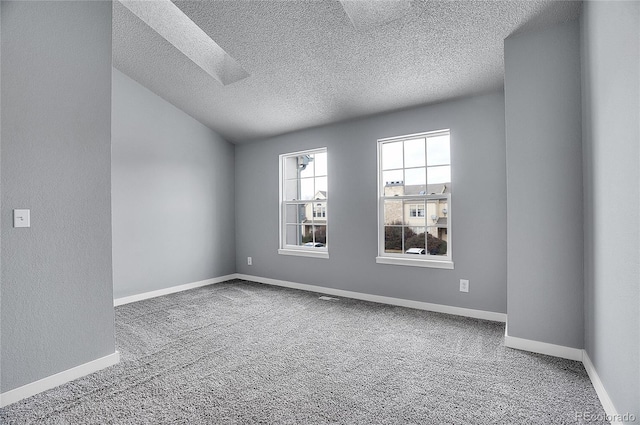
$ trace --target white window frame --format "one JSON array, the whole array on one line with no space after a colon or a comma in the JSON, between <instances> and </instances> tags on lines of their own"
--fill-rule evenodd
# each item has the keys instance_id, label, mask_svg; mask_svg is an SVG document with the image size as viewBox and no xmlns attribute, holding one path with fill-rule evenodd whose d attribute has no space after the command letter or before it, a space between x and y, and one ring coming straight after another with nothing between
<instances>
[{"instance_id":1,"label":"white window frame","mask_svg":"<svg viewBox=\"0 0 640 425\"><path fill-rule=\"evenodd\" d=\"M421 137L427 138L447 134L451 137L450 129L404 135L377 140L377 164L378 182L377 187L378 195L378 255L375 263L384 264L446 269L454 269L452 249L452 216L451 193L441 194L406 195L389 197L384 196L384 187L382 163L382 147L385 143L401 141ZM428 200L437 199L446 199L447 203L447 256L440 256L422 255L418 259L414 254L396 253L387 253L383 250L385 245L384 216L384 200L391 199L396 200L414 200L418 203L424 202L426 215L426 204ZM426 224L430 217L425 217Z\"/></svg>"},{"instance_id":2,"label":"white window frame","mask_svg":"<svg viewBox=\"0 0 640 425\"><path fill-rule=\"evenodd\" d=\"M327 147L313 149L283 154L279 155L279 245L278 254L287 255L329 259L329 253L328 249L329 243L329 227L328 212L325 217L321 217L326 227L326 241L324 247L308 247L296 245L290 245L286 244L286 212L285 210L287 205L305 204L310 203L313 211L316 203L320 202L316 199L289 201L285 200L286 183L285 174L285 163L287 158L296 157L310 154L323 153L327 153L327 165L328 167L329 157ZM327 198L321 201L325 206L325 212L329 211L329 198L327 193ZM329 178L327 169L327 186ZM313 220L320 217L312 217Z\"/></svg>"}]
</instances>

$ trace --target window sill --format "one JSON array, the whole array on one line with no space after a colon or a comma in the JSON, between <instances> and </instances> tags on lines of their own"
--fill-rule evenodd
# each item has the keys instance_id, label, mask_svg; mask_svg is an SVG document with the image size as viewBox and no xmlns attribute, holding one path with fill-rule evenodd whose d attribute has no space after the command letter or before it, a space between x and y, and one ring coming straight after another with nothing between
<instances>
[{"instance_id":1,"label":"window sill","mask_svg":"<svg viewBox=\"0 0 640 425\"><path fill-rule=\"evenodd\" d=\"M378 256L376 259L376 263L381 264L399 265L403 266L424 267L431 268L450 269L454 269L454 263L449 260L442 260L420 259L403 258L393 257L385 257Z\"/></svg>"},{"instance_id":2,"label":"window sill","mask_svg":"<svg viewBox=\"0 0 640 425\"><path fill-rule=\"evenodd\" d=\"M283 255L298 256L315 258L319 258L328 259L329 255L328 251L318 251L295 249L278 249L278 254Z\"/></svg>"}]
</instances>

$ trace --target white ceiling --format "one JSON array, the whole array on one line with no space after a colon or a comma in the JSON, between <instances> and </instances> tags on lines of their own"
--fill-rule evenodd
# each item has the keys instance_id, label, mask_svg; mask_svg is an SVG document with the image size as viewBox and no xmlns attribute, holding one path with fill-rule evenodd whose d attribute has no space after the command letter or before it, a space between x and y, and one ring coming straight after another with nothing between
<instances>
[{"instance_id":1,"label":"white ceiling","mask_svg":"<svg viewBox=\"0 0 640 425\"><path fill-rule=\"evenodd\" d=\"M234 143L244 142L305 128L497 89L503 86L503 41L508 35L574 19L579 15L581 2L537 0L515 1L412 1L404 15L386 24L355 27L340 2L324 0L256 1L215 1L173 1L176 5L247 71L250 77L225 86L211 76L117 1L113 3L113 63L115 67Z\"/></svg>"}]
</instances>

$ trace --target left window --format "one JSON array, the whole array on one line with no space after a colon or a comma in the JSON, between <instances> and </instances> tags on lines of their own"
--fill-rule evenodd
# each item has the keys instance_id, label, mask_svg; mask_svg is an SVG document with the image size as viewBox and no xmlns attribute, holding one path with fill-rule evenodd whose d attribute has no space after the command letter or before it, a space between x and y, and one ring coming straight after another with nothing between
<instances>
[{"instance_id":1,"label":"left window","mask_svg":"<svg viewBox=\"0 0 640 425\"><path fill-rule=\"evenodd\" d=\"M278 252L285 255L293 255L324 258L328 258L328 220L329 216L328 195L327 148L309 150L280 155L280 248Z\"/></svg>"}]
</instances>

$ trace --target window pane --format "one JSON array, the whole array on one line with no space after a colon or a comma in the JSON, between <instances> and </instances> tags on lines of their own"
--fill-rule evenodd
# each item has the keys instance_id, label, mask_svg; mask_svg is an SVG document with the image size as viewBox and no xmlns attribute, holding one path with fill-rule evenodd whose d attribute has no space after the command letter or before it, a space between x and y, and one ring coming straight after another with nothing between
<instances>
[{"instance_id":1,"label":"window pane","mask_svg":"<svg viewBox=\"0 0 640 425\"><path fill-rule=\"evenodd\" d=\"M426 182L425 167L420 168L406 169L405 172L405 186L422 186L422 190L426 189L425 188Z\"/></svg>"},{"instance_id":2,"label":"window pane","mask_svg":"<svg viewBox=\"0 0 640 425\"><path fill-rule=\"evenodd\" d=\"M316 226L308 225L303 228L302 245L307 248L321 248L326 246L326 226Z\"/></svg>"},{"instance_id":3,"label":"window pane","mask_svg":"<svg viewBox=\"0 0 640 425\"><path fill-rule=\"evenodd\" d=\"M385 226L385 239L384 243L385 247L385 253L402 253L403 242L402 239L402 227L398 226Z\"/></svg>"},{"instance_id":4,"label":"window pane","mask_svg":"<svg viewBox=\"0 0 640 425\"><path fill-rule=\"evenodd\" d=\"M300 180L300 185L301 191L299 199L304 200L310 200L314 198L314 178L306 178Z\"/></svg>"},{"instance_id":5,"label":"window pane","mask_svg":"<svg viewBox=\"0 0 640 425\"><path fill-rule=\"evenodd\" d=\"M404 223L403 216L403 200L384 200L384 221L385 225L400 225Z\"/></svg>"},{"instance_id":6,"label":"window pane","mask_svg":"<svg viewBox=\"0 0 640 425\"><path fill-rule=\"evenodd\" d=\"M404 239L405 241L404 250L406 254L416 254L423 255L426 253L425 248L425 227L406 227L404 230Z\"/></svg>"},{"instance_id":7,"label":"window pane","mask_svg":"<svg viewBox=\"0 0 640 425\"><path fill-rule=\"evenodd\" d=\"M425 167L425 138L420 139L408 140L404 142L404 168L415 167Z\"/></svg>"},{"instance_id":8,"label":"window pane","mask_svg":"<svg viewBox=\"0 0 640 425\"><path fill-rule=\"evenodd\" d=\"M405 204L405 223L411 226L425 226L425 202L411 201Z\"/></svg>"},{"instance_id":9,"label":"window pane","mask_svg":"<svg viewBox=\"0 0 640 425\"><path fill-rule=\"evenodd\" d=\"M299 182L298 178L293 180L285 180L285 190L284 199L285 201L298 200L299 198Z\"/></svg>"},{"instance_id":10,"label":"window pane","mask_svg":"<svg viewBox=\"0 0 640 425\"><path fill-rule=\"evenodd\" d=\"M294 245L298 246L302 245L302 240L306 229L308 228L308 233L310 233L311 226L297 225L286 225L285 232L285 245Z\"/></svg>"},{"instance_id":11,"label":"window pane","mask_svg":"<svg viewBox=\"0 0 640 425\"><path fill-rule=\"evenodd\" d=\"M306 154L304 155L297 156L298 168L300 171L300 178L310 177L314 177L314 154Z\"/></svg>"},{"instance_id":12,"label":"window pane","mask_svg":"<svg viewBox=\"0 0 640 425\"><path fill-rule=\"evenodd\" d=\"M327 177L318 177L316 178L315 179L315 188L314 199L325 199L327 196ZM318 192L323 192L321 193Z\"/></svg>"},{"instance_id":13,"label":"window pane","mask_svg":"<svg viewBox=\"0 0 640 425\"><path fill-rule=\"evenodd\" d=\"M427 181L430 186L434 184L438 184L449 183L451 182L451 166L438 166L436 167L427 167ZM439 193L438 191L434 193Z\"/></svg>"},{"instance_id":14,"label":"window pane","mask_svg":"<svg viewBox=\"0 0 640 425\"><path fill-rule=\"evenodd\" d=\"M300 204L298 208L299 218L298 224L299 223L304 223L311 222L312 220L313 207L311 203L306 203L308 204Z\"/></svg>"},{"instance_id":15,"label":"window pane","mask_svg":"<svg viewBox=\"0 0 640 425\"><path fill-rule=\"evenodd\" d=\"M326 176L327 174L327 153L325 152L323 153L316 153L315 156L314 160L315 164L315 176Z\"/></svg>"},{"instance_id":16,"label":"window pane","mask_svg":"<svg viewBox=\"0 0 640 425\"><path fill-rule=\"evenodd\" d=\"M383 171L383 182L384 186L383 191L384 196L397 196L404 195L403 172L402 170L396 170L392 171Z\"/></svg>"},{"instance_id":17,"label":"window pane","mask_svg":"<svg viewBox=\"0 0 640 425\"><path fill-rule=\"evenodd\" d=\"M297 205L285 205L285 223L291 223L293 224L298 222L297 219L298 215L297 211L298 211Z\"/></svg>"},{"instance_id":18,"label":"window pane","mask_svg":"<svg viewBox=\"0 0 640 425\"><path fill-rule=\"evenodd\" d=\"M446 199L437 199L435 200L429 200L428 203L429 217L433 218L432 215L438 216L438 226L446 225L446 219L448 212L448 205Z\"/></svg>"},{"instance_id":19,"label":"window pane","mask_svg":"<svg viewBox=\"0 0 640 425\"><path fill-rule=\"evenodd\" d=\"M427 229L427 254L432 255L437 255L446 256L447 252L447 228L429 227Z\"/></svg>"},{"instance_id":20,"label":"window pane","mask_svg":"<svg viewBox=\"0 0 640 425\"><path fill-rule=\"evenodd\" d=\"M284 175L285 179L294 179L298 177L297 158L298 157L286 157L284 160L284 171L285 169Z\"/></svg>"},{"instance_id":21,"label":"window pane","mask_svg":"<svg viewBox=\"0 0 640 425\"><path fill-rule=\"evenodd\" d=\"M324 225L316 226L318 225L314 226L314 242L316 247L326 246L327 239L326 236L326 225Z\"/></svg>"},{"instance_id":22,"label":"window pane","mask_svg":"<svg viewBox=\"0 0 640 425\"><path fill-rule=\"evenodd\" d=\"M288 224L296 224L303 223L306 218L311 217L307 214L307 210L310 214L311 210L311 204L290 204L285 206L285 222Z\"/></svg>"},{"instance_id":23,"label":"window pane","mask_svg":"<svg viewBox=\"0 0 640 425\"><path fill-rule=\"evenodd\" d=\"M403 167L403 150L402 148L403 142L399 141L401 142L385 143L382 146L382 166L383 170L396 169Z\"/></svg>"},{"instance_id":24,"label":"window pane","mask_svg":"<svg viewBox=\"0 0 640 425\"><path fill-rule=\"evenodd\" d=\"M438 214L438 204L439 200L428 200L427 203L427 216L430 222L430 224L434 222L434 220L437 220Z\"/></svg>"},{"instance_id":25,"label":"window pane","mask_svg":"<svg viewBox=\"0 0 640 425\"><path fill-rule=\"evenodd\" d=\"M427 139L427 165L443 165L450 164L450 139L449 135L442 135L444 136L431 137Z\"/></svg>"}]
</instances>

